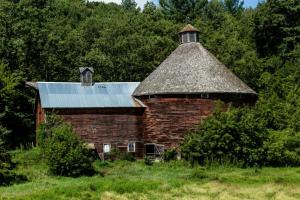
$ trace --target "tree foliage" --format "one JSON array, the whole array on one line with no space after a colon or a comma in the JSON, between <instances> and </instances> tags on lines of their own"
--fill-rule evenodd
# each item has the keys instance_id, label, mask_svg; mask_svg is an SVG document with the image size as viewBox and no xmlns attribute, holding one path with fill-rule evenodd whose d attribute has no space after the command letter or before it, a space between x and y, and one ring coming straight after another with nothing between
<instances>
[{"instance_id":1,"label":"tree foliage","mask_svg":"<svg viewBox=\"0 0 300 200\"><path fill-rule=\"evenodd\" d=\"M0 146L1 143L7 147L16 147L17 145L26 143L27 139L32 140L33 117L32 115L33 109L30 95L31 93L25 86L23 79L23 74L17 71L13 72L9 71L3 64L0 64Z\"/></svg>"},{"instance_id":2,"label":"tree foliage","mask_svg":"<svg viewBox=\"0 0 300 200\"><path fill-rule=\"evenodd\" d=\"M24 86L24 81L78 81L78 67L95 67L95 81L141 81L159 65L176 47L178 43L177 31L187 23L193 23L200 31L200 42L238 76L259 94L259 101L257 107L268 134L273 135L281 133L285 135L291 133L295 134L299 132L300 104L300 74L299 70L300 60L299 28L300 18L300 0L271 0L261 1L256 9L244 8L242 0L160 0L159 6L148 2L143 10L137 8L135 1L130 0L122 1L122 5L76 0L22 0L16 1L0 0L0 61L1 65L0 76L0 130L2 141L12 147L33 140L29 132L33 132L33 96ZM251 111L242 113L247 116L251 115ZM278 140L282 137L274 136L272 140Z\"/></svg>"},{"instance_id":3,"label":"tree foliage","mask_svg":"<svg viewBox=\"0 0 300 200\"><path fill-rule=\"evenodd\" d=\"M199 125L198 129L189 135L185 140L182 146L182 150L183 156L193 164L226 163L233 163L243 167L250 166L300 166L300 132L295 132L291 129L287 129L284 131L274 131L266 128L268 121L264 116L264 111L257 107L251 109L247 107L243 108L233 108L227 112L216 112L213 117L208 118L203 124Z\"/></svg>"}]
</instances>

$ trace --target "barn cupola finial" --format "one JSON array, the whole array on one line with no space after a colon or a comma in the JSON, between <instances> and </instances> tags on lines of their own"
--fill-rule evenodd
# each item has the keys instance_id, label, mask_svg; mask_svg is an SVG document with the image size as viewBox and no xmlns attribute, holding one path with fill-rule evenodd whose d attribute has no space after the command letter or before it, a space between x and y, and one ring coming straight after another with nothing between
<instances>
[{"instance_id":1,"label":"barn cupola finial","mask_svg":"<svg viewBox=\"0 0 300 200\"><path fill-rule=\"evenodd\" d=\"M194 42L198 42L198 36L199 30L194 27L190 24L189 24L183 28L179 33L180 41L181 44L185 43Z\"/></svg>"},{"instance_id":2,"label":"barn cupola finial","mask_svg":"<svg viewBox=\"0 0 300 200\"><path fill-rule=\"evenodd\" d=\"M80 72L80 77L82 87L83 86L91 86L93 85L93 81L92 77L94 72L93 68L89 67L81 67L79 68Z\"/></svg>"}]
</instances>

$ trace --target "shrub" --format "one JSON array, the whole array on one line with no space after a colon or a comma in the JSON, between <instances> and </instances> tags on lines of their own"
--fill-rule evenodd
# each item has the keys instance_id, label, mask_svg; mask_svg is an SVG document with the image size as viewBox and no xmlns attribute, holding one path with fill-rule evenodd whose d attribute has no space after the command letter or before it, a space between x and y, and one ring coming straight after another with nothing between
<instances>
[{"instance_id":1,"label":"shrub","mask_svg":"<svg viewBox=\"0 0 300 200\"><path fill-rule=\"evenodd\" d=\"M153 162L149 156L145 156L144 159L145 166L146 165L150 166L153 165Z\"/></svg>"},{"instance_id":2,"label":"shrub","mask_svg":"<svg viewBox=\"0 0 300 200\"><path fill-rule=\"evenodd\" d=\"M40 135L40 143L44 156L49 167L50 172L55 175L67 176L76 177L82 175L92 175L94 172L92 165L93 160L91 152L87 148L72 129L71 125L66 124L59 120L54 123L55 119L53 117L54 121L50 123L55 126L52 129L49 124L45 124L39 129L43 135Z\"/></svg>"},{"instance_id":3,"label":"shrub","mask_svg":"<svg viewBox=\"0 0 300 200\"><path fill-rule=\"evenodd\" d=\"M269 137L267 141L266 141L264 145L266 150L266 159L267 165L272 166L299 166L300 164L300 132L296 133L294 133L290 130L286 130L282 131L270 131Z\"/></svg>"},{"instance_id":4,"label":"shrub","mask_svg":"<svg viewBox=\"0 0 300 200\"><path fill-rule=\"evenodd\" d=\"M168 149L170 150L166 150L163 154L163 160L167 162L171 161L172 160L176 160L177 158L177 153L176 149Z\"/></svg>"},{"instance_id":5,"label":"shrub","mask_svg":"<svg viewBox=\"0 0 300 200\"><path fill-rule=\"evenodd\" d=\"M263 144L267 137L267 131L264 122L257 115L257 113L249 108L237 109L233 108L227 112L217 112L214 116L210 117L201 124L196 131L193 132L186 137L181 149L183 157L190 161L193 165L196 162L200 164L208 163L212 161L222 163L240 163L244 166L262 165L265 161L263 156L264 152Z\"/></svg>"},{"instance_id":6,"label":"shrub","mask_svg":"<svg viewBox=\"0 0 300 200\"><path fill-rule=\"evenodd\" d=\"M214 116L210 117L201 124L196 131L189 134L185 139L181 148L183 157L188 160L193 164L197 163L204 164L216 163L228 165L230 163L241 166L276 166L300 166L300 133L295 132L296 129L288 129L276 131L266 128L269 120L265 120L265 111L254 108L246 108L232 108L227 112L217 112Z\"/></svg>"},{"instance_id":7,"label":"shrub","mask_svg":"<svg viewBox=\"0 0 300 200\"><path fill-rule=\"evenodd\" d=\"M47 122L45 123L41 123L38 128L37 131L37 144L43 151L45 148L46 143L47 145L47 139L52 137L52 131L57 127L58 127L63 124L63 119L60 117L56 115L47 115Z\"/></svg>"}]
</instances>

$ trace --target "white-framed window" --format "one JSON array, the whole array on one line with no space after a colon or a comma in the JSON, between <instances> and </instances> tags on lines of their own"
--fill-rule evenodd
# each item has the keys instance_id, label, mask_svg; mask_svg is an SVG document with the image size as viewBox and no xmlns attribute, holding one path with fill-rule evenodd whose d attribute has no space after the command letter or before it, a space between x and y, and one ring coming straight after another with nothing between
<instances>
[{"instance_id":1,"label":"white-framed window","mask_svg":"<svg viewBox=\"0 0 300 200\"><path fill-rule=\"evenodd\" d=\"M109 144L103 144L103 152L105 153L109 153L111 149L111 145Z\"/></svg>"},{"instance_id":2,"label":"white-framed window","mask_svg":"<svg viewBox=\"0 0 300 200\"><path fill-rule=\"evenodd\" d=\"M187 33L183 33L182 36L182 43L186 43L189 42L188 39L188 34Z\"/></svg>"},{"instance_id":3,"label":"white-framed window","mask_svg":"<svg viewBox=\"0 0 300 200\"><path fill-rule=\"evenodd\" d=\"M209 94L207 93L203 93L202 95L201 93L201 98L206 99L210 98L209 97Z\"/></svg>"},{"instance_id":4,"label":"white-framed window","mask_svg":"<svg viewBox=\"0 0 300 200\"><path fill-rule=\"evenodd\" d=\"M129 142L128 145L127 151L130 152L135 152L136 150L136 146L135 142Z\"/></svg>"}]
</instances>

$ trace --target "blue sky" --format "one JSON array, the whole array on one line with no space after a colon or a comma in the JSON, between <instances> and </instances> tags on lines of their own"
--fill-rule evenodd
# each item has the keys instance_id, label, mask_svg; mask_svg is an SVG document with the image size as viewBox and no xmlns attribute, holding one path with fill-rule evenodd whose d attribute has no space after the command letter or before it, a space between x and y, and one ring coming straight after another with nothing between
<instances>
[{"instance_id":1,"label":"blue sky","mask_svg":"<svg viewBox=\"0 0 300 200\"><path fill-rule=\"evenodd\" d=\"M247 7L256 7L257 3L258 5L259 0L244 0L244 6Z\"/></svg>"},{"instance_id":2,"label":"blue sky","mask_svg":"<svg viewBox=\"0 0 300 200\"><path fill-rule=\"evenodd\" d=\"M259 0L244 0L244 6L247 7L255 7L257 4ZM143 5L148 1L146 0L135 0L137 3L139 7L143 7ZM96 1L111 2L119 3L122 1L120 0L89 0L92 1ZM152 0L153 2L158 3L159 0Z\"/></svg>"}]
</instances>

